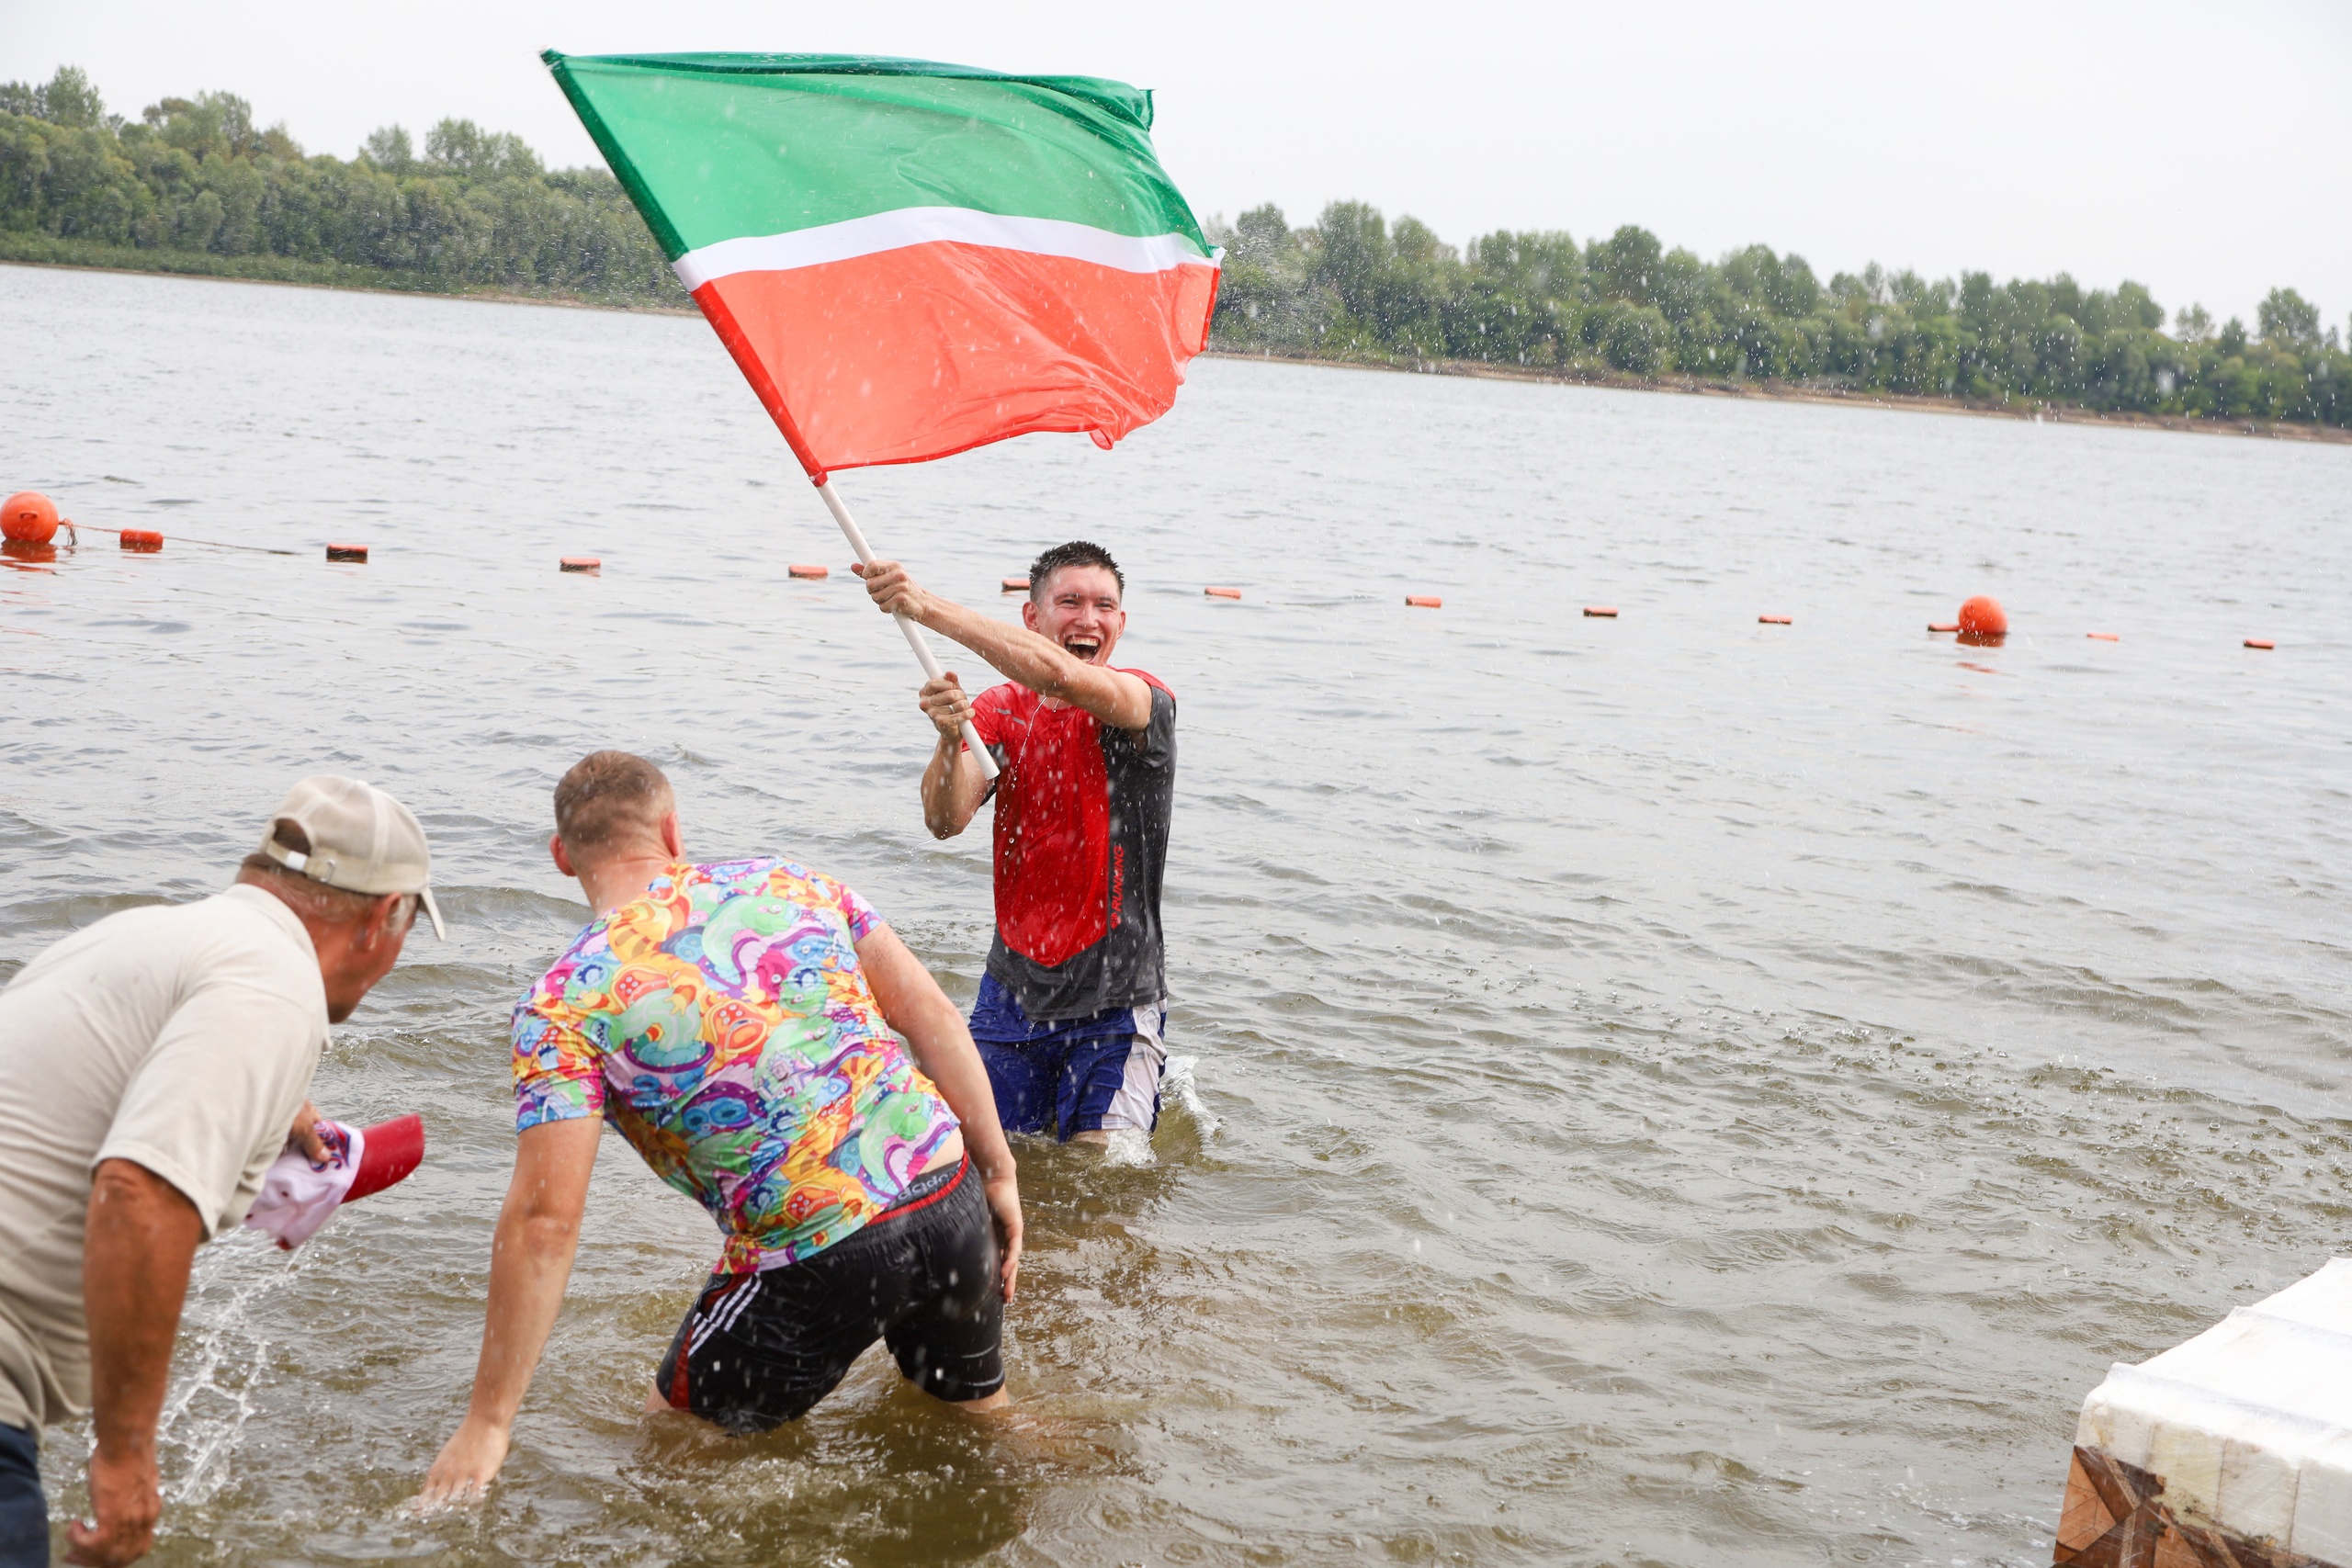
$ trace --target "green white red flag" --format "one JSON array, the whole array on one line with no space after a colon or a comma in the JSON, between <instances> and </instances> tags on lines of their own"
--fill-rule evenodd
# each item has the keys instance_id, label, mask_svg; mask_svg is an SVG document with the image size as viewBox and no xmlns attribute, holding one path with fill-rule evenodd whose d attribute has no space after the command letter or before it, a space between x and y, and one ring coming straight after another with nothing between
<instances>
[{"instance_id":1,"label":"green white red flag","mask_svg":"<svg viewBox=\"0 0 2352 1568\"><path fill-rule=\"evenodd\" d=\"M577 57L548 51L545 61L688 288L813 479L843 468L928 460L1031 431L1084 432L1104 447L1171 407L1186 362L1204 347L1221 259L1153 154L1149 94L1094 77L1013 76L928 62L849 56L707 54Z\"/></svg>"}]
</instances>

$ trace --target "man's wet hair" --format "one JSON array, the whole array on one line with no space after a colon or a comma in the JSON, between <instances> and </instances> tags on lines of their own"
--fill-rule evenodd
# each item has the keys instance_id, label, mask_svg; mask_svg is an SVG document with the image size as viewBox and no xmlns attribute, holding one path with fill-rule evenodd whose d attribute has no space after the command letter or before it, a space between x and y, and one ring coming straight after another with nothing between
<instances>
[{"instance_id":1,"label":"man's wet hair","mask_svg":"<svg viewBox=\"0 0 2352 1568\"><path fill-rule=\"evenodd\" d=\"M640 756L616 750L603 750L589 754L572 766L555 787L554 803L557 829L568 851L576 854L652 835L662 818L674 807L674 795L668 779L657 766Z\"/></svg>"},{"instance_id":2,"label":"man's wet hair","mask_svg":"<svg viewBox=\"0 0 2352 1568\"><path fill-rule=\"evenodd\" d=\"M1033 600L1042 605L1045 602L1046 588L1053 573L1062 569L1076 566L1100 567L1112 572L1123 599L1125 587L1124 574L1107 550L1089 541L1074 540L1046 549L1033 563L1029 574L1030 589Z\"/></svg>"}]
</instances>

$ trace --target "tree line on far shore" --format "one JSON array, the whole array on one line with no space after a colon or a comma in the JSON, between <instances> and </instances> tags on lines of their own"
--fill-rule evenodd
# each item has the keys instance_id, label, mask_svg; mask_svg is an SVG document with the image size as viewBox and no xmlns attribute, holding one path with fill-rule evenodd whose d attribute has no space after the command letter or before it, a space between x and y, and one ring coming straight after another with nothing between
<instances>
[{"instance_id":1,"label":"tree line on far shore","mask_svg":"<svg viewBox=\"0 0 2352 1568\"><path fill-rule=\"evenodd\" d=\"M352 160L305 154L282 125L258 130L248 102L226 92L162 99L132 121L109 114L84 73L65 67L47 85L0 85L0 259L45 260L442 291L511 290L616 304L689 303L652 238L616 179L605 170L547 170L521 139L447 118L428 131L421 157L405 129L379 129Z\"/></svg>"},{"instance_id":2,"label":"tree line on far shore","mask_svg":"<svg viewBox=\"0 0 2352 1568\"><path fill-rule=\"evenodd\" d=\"M1483 361L1570 374L1679 375L1705 381L1765 380L1996 402L2024 400L2143 412L2352 423L2352 356L2316 308L2291 288L2274 288L2260 306L2254 331L2234 318L2218 326L2199 306L2181 309L2167 333L2165 312L2141 284L2086 290L2069 276L2001 284L1982 271L1936 282L1872 266L1821 282L1804 258L1754 245L1711 263L1632 225L1580 246L1566 232L1495 232L1458 252L1410 216L1391 222L1363 202L1330 204L1312 228L1293 229L1272 205L1248 211L1216 236L1227 248L1214 334L1219 347L1322 357Z\"/></svg>"},{"instance_id":3,"label":"tree line on far shore","mask_svg":"<svg viewBox=\"0 0 2352 1568\"><path fill-rule=\"evenodd\" d=\"M1210 229L1227 251L1212 346L1242 352L1375 362L1476 361L1570 376L1682 377L2175 414L2352 424L2352 355L2295 289L2272 289L2251 329L2189 305L2171 318L2140 284L2086 290L2069 276L1997 283L1985 272L1935 282L1873 265L1822 282L1804 258L1756 245L1710 263L1634 225L1580 245L1564 232L1491 233L1457 252L1418 220L1341 201L1300 229L1270 205ZM84 73L65 67L47 85L0 85L0 257L447 291L509 291L617 304L684 306L685 295L617 182L603 169L547 170L521 139L447 118L427 132L421 156L405 129L379 129L350 160L304 152L282 125L257 130L249 104L225 92L162 99L133 121L109 114Z\"/></svg>"}]
</instances>

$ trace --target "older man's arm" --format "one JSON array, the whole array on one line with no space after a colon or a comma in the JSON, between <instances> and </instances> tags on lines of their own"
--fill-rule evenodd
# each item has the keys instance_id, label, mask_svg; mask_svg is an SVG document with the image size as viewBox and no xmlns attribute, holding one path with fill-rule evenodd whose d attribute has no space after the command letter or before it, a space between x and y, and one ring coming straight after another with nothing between
<instances>
[{"instance_id":1,"label":"older man's arm","mask_svg":"<svg viewBox=\"0 0 2352 1568\"><path fill-rule=\"evenodd\" d=\"M112 1568L139 1559L152 1545L161 1506L154 1441L194 1254L205 1229L195 1205L172 1184L130 1159L108 1158L96 1167L87 1212L84 1267L85 1307L89 1335L95 1441L86 1471L93 1519L68 1527L69 1562Z\"/></svg>"}]
</instances>

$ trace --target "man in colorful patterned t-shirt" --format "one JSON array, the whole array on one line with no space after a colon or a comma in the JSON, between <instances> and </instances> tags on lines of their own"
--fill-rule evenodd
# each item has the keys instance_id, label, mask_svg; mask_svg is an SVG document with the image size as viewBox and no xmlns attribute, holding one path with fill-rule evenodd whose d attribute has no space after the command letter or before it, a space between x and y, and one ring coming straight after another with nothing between
<instances>
[{"instance_id":1,"label":"man in colorful patterned t-shirt","mask_svg":"<svg viewBox=\"0 0 2352 1568\"><path fill-rule=\"evenodd\" d=\"M805 1414L877 1337L887 1341L907 1377L938 1398L981 1410L1005 1403L1000 1341L1003 1303L1012 1297L1023 1229L1013 1167L977 1054L957 1010L896 935L853 890L825 875L778 859L688 862L669 784L651 762L607 750L577 763L556 790L555 863L580 879L595 917L516 1006L513 1026L517 1164L494 1244L484 1342L469 1414L427 1478L427 1502L484 1486L503 1460L514 1415L561 1301L603 1122L613 1124L662 1179L704 1204L724 1238L715 1270L661 1365L648 1408L689 1410L735 1432L758 1431Z\"/></svg>"},{"instance_id":2,"label":"man in colorful patterned t-shirt","mask_svg":"<svg viewBox=\"0 0 2352 1568\"><path fill-rule=\"evenodd\" d=\"M1123 573L1100 546L1078 540L1046 550L1035 564L1019 628L927 593L894 561L862 569L872 600L962 643L1012 679L971 699L953 673L924 684L919 699L939 739L921 784L926 823L937 838L959 834L993 794L996 933L970 1021L1006 1129L1097 1143L1122 1133L1146 1136L1156 1127L1164 1051L1165 986L1159 903L1173 794L1175 697L1156 677L1109 662L1125 626ZM991 784L959 738L968 717L1002 771Z\"/></svg>"}]
</instances>

